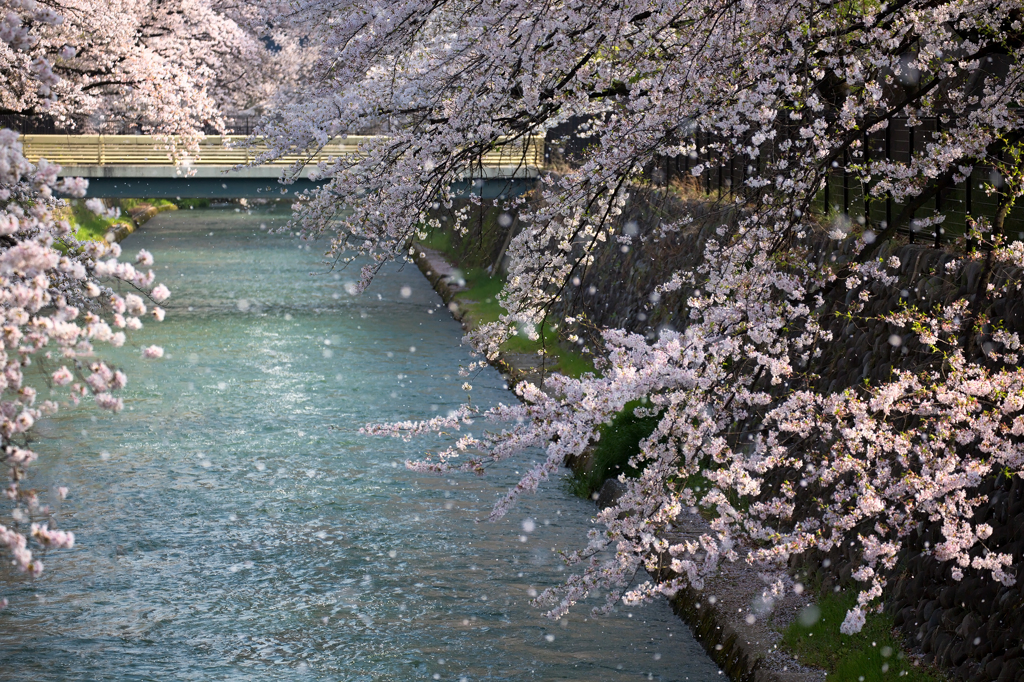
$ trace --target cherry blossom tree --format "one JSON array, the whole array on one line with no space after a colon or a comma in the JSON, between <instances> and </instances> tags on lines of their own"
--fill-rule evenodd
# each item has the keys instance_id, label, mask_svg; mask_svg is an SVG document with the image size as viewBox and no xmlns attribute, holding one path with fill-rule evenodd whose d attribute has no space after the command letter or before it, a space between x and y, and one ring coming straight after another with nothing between
<instances>
[{"instance_id":1,"label":"cherry blossom tree","mask_svg":"<svg viewBox=\"0 0 1024 682\"><path fill-rule=\"evenodd\" d=\"M970 567L1011 583L1010 557L983 548L991 528L971 521L980 499L970 491L988 475L1021 472L1024 419L1018 336L984 326L991 274L1002 262L1023 266L1024 247L1005 238L1003 221L1019 195L1023 19L1019 0L902 0L895 2L676 0L539 2L535 0L358 2L305 0L283 16L305 30L320 56L308 89L259 130L274 156L313 151L332 139L377 123L390 134L316 170L328 183L299 202L294 223L306 236L329 239L328 256L342 262L365 255L364 286L384 261L403 257L413 240L441 227L430 208L453 205L455 180L477 177L481 155L495 149L520 150L524 139L571 120L585 120L588 150L577 167L544 178L541 202L502 199L525 225L508 246L508 281L501 297L507 315L472 336L476 347L493 359L509 334L537 332L607 239L629 246L636 237L617 220L630 197L664 158L689 157L695 177L723 166L744 168L743 182L712 203L722 220L698 268L679 270L652 294L685 297L686 327L652 339L614 329L604 330L599 375L516 386L522 404L497 407L483 415L509 427L467 437L417 468L483 470L490 461L542 450L546 455L494 510L497 516L599 438L600 426L629 406L660 421L631 463L640 471L616 505L600 513L588 547L571 556L582 572L540 598L556 617L597 587L632 602L702 582L721 560L741 559L779 572L775 589L784 589L786 563L793 555L854 545L861 561L853 576L863 588L842 629L855 633L881 595L897 554L920 520L942 520L944 537L934 556L955 563L954 578ZM867 300L894 285L898 260L879 260L879 250L909 227L940 226L947 214L925 207L936 195L996 162L1006 164L998 188L1001 218L977 221L970 254L985 267L977 293L934 312L908 308L886 318L932 351L923 362L895 371L892 382L829 393L814 389L813 362L831 340L827 323L834 315L859 315ZM890 199L901 209L885 223L869 212L828 223L820 207L821 190L836 168L848 173L870 199ZM870 155L866 141L899 119L920 131L926 118L942 123L905 161ZM695 542L672 544L661 535L681 515L701 507L713 516L712 531ZM453 417L367 429L399 435L458 428L481 416L468 406ZM823 264L807 256L824 232L852 256ZM640 568L654 572L667 560L676 578L633 585ZM686 230L691 216L666 217L661 233Z\"/></svg>"},{"instance_id":2,"label":"cherry blossom tree","mask_svg":"<svg viewBox=\"0 0 1024 682\"><path fill-rule=\"evenodd\" d=\"M0 519L0 543L19 570L37 577L44 569L42 558L48 550L72 547L75 535L55 528L51 510L40 498L39 492L27 485L30 465L39 457L30 446L34 425L41 417L56 414L61 404L53 399L38 401L39 390L56 388L73 405L90 394L98 407L118 413L124 405L116 393L126 385L127 376L95 355L96 344L125 345L127 331L139 329L147 313L161 321L166 313L158 306L147 308L145 297L159 304L171 294L163 284L154 284L153 257L141 250L134 263L118 262L122 249L115 243L78 241L64 215L67 204L56 195L83 197L88 183L78 178L57 179L60 167L42 160L36 165L24 158L17 132L0 128L0 324L4 333L0 342L0 457L9 479L4 491L4 518ZM28 0L2 3L5 14L0 30L0 68L8 78L0 90L1 106L21 111L46 110L66 113L99 95L89 94L89 78L132 55L107 56L87 78L73 83L57 74L70 69L77 52L69 37L81 38L82 25L73 26L51 8ZM76 7L69 14L85 13L94 28L101 29L104 16L94 8ZM110 213L98 199L89 199L85 205L95 213ZM141 350L143 357L158 358L164 351L156 345ZM138 293L119 293L105 283L117 283ZM56 104L56 96L63 92L71 102ZM56 493L62 500L69 490L59 486ZM107 18L110 31L118 23ZM54 47L59 69L52 63ZM6 606L7 599L0 597L0 607ZM68 40L61 43L60 30Z\"/></svg>"},{"instance_id":3,"label":"cherry blossom tree","mask_svg":"<svg viewBox=\"0 0 1024 682\"><path fill-rule=\"evenodd\" d=\"M90 394L98 407L118 413L124 405L116 393L126 385L127 376L95 355L97 345L124 346L127 332L141 328L146 315L162 321L165 312L157 305L150 308L145 299L160 303L171 295L166 286L155 283L152 254L140 250L133 263L118 261L122 251L117 243L78 242L60 211L66 205L54 193L83 197L87 185L82 179L57 179L59 167L44 161L35 166L23 157L17 133L0 129L0 324L3 334L0 347L0 457L9 479L4 491L4 518L0 519L0 547L6 548L19 570L35 576L43 571L42 555L49 550L73 546L74 534L54 528L50 509L41 501L39 492L27 485L29 467L38 455L30 446L33 426L42 416L55 414L61 405L54 399L38 400L40 391L56 388L67 404L75 404ZM142 356L155 359L164 353L157 345L141 349ZM91 210L106 211L98 200L89 200ZM68 490L61 486L57 493L62 499ZM110 286L119 282L120 293Z\"/></svg>"},{"instance_id":4,"label":"cherry blossom tree","mask_svg":"<svg viewBox=\"0 0 1024 682\"><path fill-rule=\"evenodd\" d=\"M167 3L148 0L71 0L44 4L29 0L2 0L0 14L0 113L50 116L60 127L81 132L121 132L127 130L183 136L186 147L205 129L226 130L225 115L257 111L297 79L304 55L289 34L268 30L248 7L208 0L175 0ZM275 41L273 51L262 38Z\"/></svg>"}]
</instances>

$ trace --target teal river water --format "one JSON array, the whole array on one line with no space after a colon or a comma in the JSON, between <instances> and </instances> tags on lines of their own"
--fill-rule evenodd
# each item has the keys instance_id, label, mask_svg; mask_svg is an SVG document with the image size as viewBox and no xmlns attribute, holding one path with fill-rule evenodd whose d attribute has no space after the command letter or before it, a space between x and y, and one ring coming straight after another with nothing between
<instances>
[{"instance_id":1,"label":"teal river water","mask_svg":"<svg viewBox=\"0 0 1024 682\"><path fill-rule=\"evenodd\" d=\"M361 297L346 293L355 272L323 273L317 248L260 228L284 223L283 209L252 214L225 208L162 214L123 244L128 252L145 247L155 254L159 275L172 289L166 322L147 324L114 359L130 374L123 413L112 417L85 405L40 423L42 460L34 475L36 486L69 485L72 492L60 510L60 527L76 531L76 548L48 556L44 577L31 581L0 574L11 607L0 614L0 680L695 680L725 679L663 602L593 618L587 604L555 624L529 603L531 592L561 581L567 573L552 549L584 544L593 507L553 483L523 502L502 522L486 522L487 512L524 463L497 467L484 477L438 477L407 471L401 463L433 444L369 438L357 433L365 422L428 417L451 409L465 399L458 370L473 360L460 341L462 333L415 267L389 267ZM474 401L486 405L514 399L499 374L488 368L471 377ZM142 361L138 349L148 343L161 343L169 355L160 361ZM533 519L535 531L524 533L524 520Z\"/></svg>"}]
</instances>

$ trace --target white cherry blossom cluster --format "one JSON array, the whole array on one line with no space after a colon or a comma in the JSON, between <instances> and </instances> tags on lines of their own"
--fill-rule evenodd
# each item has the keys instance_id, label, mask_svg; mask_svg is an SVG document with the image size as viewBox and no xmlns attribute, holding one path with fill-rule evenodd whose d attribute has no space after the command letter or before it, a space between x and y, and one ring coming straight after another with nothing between
<instances>
[{"instance_id":1,"label":"white cherry blossom cluster","mask_svg":"<svg viewBox=\"0 0 1024 682\"><path fill-rule=\"evenodd\" d=\"M36 421L59 410L60 395L71 405L90 395L98 407L118 413L124 405L117 393L128 383L126 375L96 356L96 344L125 345L128 331L141 328L144 315L163 320L164 310L146 303L147 298L158 304L171 295L167 287L155 283L152 254L141 250L134 265L120 260L120 245L76 240L60 211L66 204L54 196L55 191L81 196L84 185L81 181L56 180L57 167L47 164L32 165L23 156L17 133L0 128L0 398L0 456L8 481L4 490L5 516L0 523L0 543L20 570L36 576L43 570L42 556L48 550L73 546L74 534L52 528L51 510L41 502L37 491L26 485L29 467L38 455L29 445ZM142 350L144 357L160 357L162 350L154 346ZM44 389L57 399L38 400L38 394ZM62 499L68 492L65 487L57 492ZM34 363L41 371L26 371Z\"/></svg>"},{"instance_id":2,"label":"white cherry blossom cluster","mask_svg":"<svg viewBox=\"0 0 1024 682\"><path fill-rule=\"evenodd\" d=\"M0 0L0 111L31 116L48 115L62 128L93 133L122 133L125 123L145 132L168 135L168 152L183 162L208 127L224 132L227 114L251 114L262 110L276 99L288 97L310 60L297 37L279 29L267 28L255 6L244 4L232 5L211 0L174 0L165 3L148 0L62 0L44 3L33 0Z\"/></svg>"}]
</instances>

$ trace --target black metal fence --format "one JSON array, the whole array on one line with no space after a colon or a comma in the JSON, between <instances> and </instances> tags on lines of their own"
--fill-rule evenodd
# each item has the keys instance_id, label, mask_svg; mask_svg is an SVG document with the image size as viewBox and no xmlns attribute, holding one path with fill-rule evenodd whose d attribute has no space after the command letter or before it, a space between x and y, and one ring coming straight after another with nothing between
<instances>
[{"instance_id":1,"label":"black metal fence","mask_svg":"<svg viewBox=\"0 0 1024 682\"><path fill-rule=\"evenodd\" d=\"M976 165L966 182L945 188L914 212L914 220L898 230L912 243L929 243L938 247L966 234L968 218L994 217L998 206L997 197L986 192L985 187L992 183L992 166ZM658 173L663 179L688 178L687 182L696 182L707 195L727 196L745 186L748 176L759 172L772 152L768 149L756 160L729 158L723 164L714 150L714 138L700 133L695 137L697 156L662 157ZM864 185L847 169L855 162L848 151L843 161L835 163L813 206L823 218L833 219L842 216L854 221L864 218L868 223L880 226L890 224L905 208L891 197L877 198L866 193ZM856 158L857 165L872 160L887 159L906 164L916 154L920 154L941 130L939 119L926 119L916 126L909 126L906 118L892 120L887 128L866 135L862 143L867 158ZM1011 212L1004 225L1004 233L1014 238L1024 239L1024 218ZM945 215L945 221L937 226L929 225L927 221L937 210ZM691 170L702 164L704 169L695 177Z\"/></svg>"}]
</instances>

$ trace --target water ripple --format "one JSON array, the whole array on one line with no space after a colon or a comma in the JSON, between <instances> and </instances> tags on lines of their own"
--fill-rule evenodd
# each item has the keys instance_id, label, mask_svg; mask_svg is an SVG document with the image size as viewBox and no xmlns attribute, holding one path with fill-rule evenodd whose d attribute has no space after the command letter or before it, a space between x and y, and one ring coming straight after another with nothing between
<instances>
[{"instance_id":1,"label":"water ripple","mask_svg":"<svg viewBox=\"0 0 1024 682\"><path fill-rule=\"evenodd\" d=\"M530 594L565 577L553 550L583 543L592 507L551 485L500 523L478 522L518 473L512 464L482 479L428 477L406 471L400 462L421 454L425 446L361 437L357 428L371 420L421 418L451 410L463 398L457 369L471 361L458 329L416 270L390 267L362 297L349 296L351 271L319 275L315 248L307 250L292 237L265 234L257 226L284 218L269 211L251 216L228 209L162 214L126 244L127 249L147 248L156 255L160 279L172 287L167 323L147 326L117 358L130 375L123 414L111 418L84 406L42 424L44 458L35 483L43 489L60 481L73 489L60 511L61 525L76 532L76 549L47 557L48 572L34 583L4 572L12 605L0 615L0 660L5 680L274 680L283 679L364 680L720 680L718 672L663 603L594 620L585 606L561 623L546 622L530 604ZM488 369L473 379L475 399L484 405L511 398L501 377ZM164 362L139 361L138 345L160 343L168 352ZM521 544L520 521L535 518L536 530Z\"/></svg>"}]
</instances>

